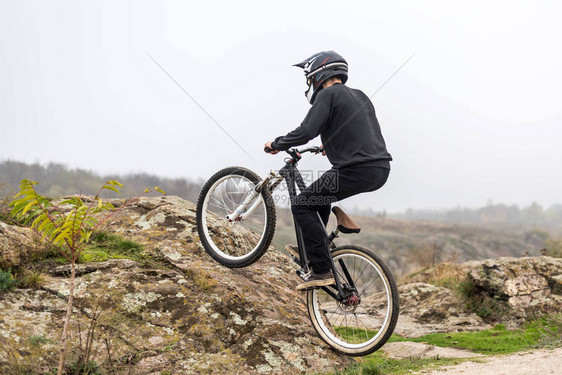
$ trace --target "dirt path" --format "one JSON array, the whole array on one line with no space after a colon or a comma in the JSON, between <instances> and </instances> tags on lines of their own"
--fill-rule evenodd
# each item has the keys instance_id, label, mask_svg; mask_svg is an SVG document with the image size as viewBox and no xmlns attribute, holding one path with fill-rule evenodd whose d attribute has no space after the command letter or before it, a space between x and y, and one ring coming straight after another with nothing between
<instances>
[{"instance_id":1,"label":"dirt path","mask_svg":"<svg viewBox=\"0 0 562 375\"><path fill-rule=\"evenodd\" d=\"M558 348L553 350L543 350L499 356L478 359L478 362L466 362L459 365L444 367L438 370L432 371L423 371L419 374L430 375L470 375L474 374L483 375L509 375L562 374L562 348Z\"/></svg>"}]
</instances>

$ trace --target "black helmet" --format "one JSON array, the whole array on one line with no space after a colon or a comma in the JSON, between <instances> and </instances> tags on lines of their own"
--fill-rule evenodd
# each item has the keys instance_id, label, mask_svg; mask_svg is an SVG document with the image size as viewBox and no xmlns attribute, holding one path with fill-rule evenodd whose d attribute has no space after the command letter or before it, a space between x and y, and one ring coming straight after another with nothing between
<instances>
[{"instance_id":1,"label":"black helmet","mask_svg":"<svg viewBox=\"0 0 562 375\"><path fill-rule=\"evenodd\" d=\"M316 95L322 88L323 83L330 78L336 76L340 76L343 83L347 81L348 66L345 59L334 51L324 51L315 54L301 62L293 65L304 69L304 72L307 80L308 90L304 93L310 103L313 104Z\"/></svg>"}]
</instances>

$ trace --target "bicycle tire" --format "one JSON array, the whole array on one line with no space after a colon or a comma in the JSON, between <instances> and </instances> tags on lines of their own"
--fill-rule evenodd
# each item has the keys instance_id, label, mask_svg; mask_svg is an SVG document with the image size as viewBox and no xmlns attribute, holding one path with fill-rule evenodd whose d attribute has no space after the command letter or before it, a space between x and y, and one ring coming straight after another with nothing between
<instances>
[{"instance_id":1,"label":"bicycle tire","mask_svg":"<svg viewBox=\"0 0 562 375\"><path fill-rule=\"evenodd\" d=\"M341 260L357 288L357 293L360 297L360 302L354 306L340 303L320 288L311 289L307 291L307 304L309 316L316 331L325 342L337 351L350 356L364 356L377 350L385 344L394 330L399 314L399 299L397 286L393 276L385 262L375 253L367 249L352 244L338 247L332 251L336 271L341 281L346 282L347 278L342 270ZM370 273L365 273L368 267L376 278L371 279Z\"/></svg>"},{"instance_id":2,"label":"bicycle tire","mask_svg":"<svg viewBox=\"0 0 562 375\"><path fill-rule=\"evenodd\" d=\"M259 224L251 223L247 220L229 222L226 218L241 202L248 191L261 181L260 177L252 171L243 167L228 167L217 172L206 182L201 191L197 202L196 221L200 240L207 253L220 264L230 268L236 268L248 266L261 258L270 245L274 235L276 220L275 206L269 189L262 189L260 195L255 199L260 199L261 203L253 214L257 214L253 219ZM212 208L212 199L216 199L213 210ZM213 194L220 195L220 200L213 196Z\"/></svg>"}]
</instances>

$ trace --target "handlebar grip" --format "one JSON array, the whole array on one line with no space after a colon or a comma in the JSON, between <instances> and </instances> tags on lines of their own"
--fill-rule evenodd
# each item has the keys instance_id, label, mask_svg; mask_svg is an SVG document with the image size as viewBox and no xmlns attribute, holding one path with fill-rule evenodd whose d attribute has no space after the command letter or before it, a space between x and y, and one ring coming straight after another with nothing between
<instances>
[{"instance_id":1,"label":"handlebar grip","mask_svg":"<svg viewBox=\"0 0 562 375\"><path fill-rule=\"evenodd\" d=\"M265 148L264 146L264 150L266 153L270 153L274 150L272 149L271 148L266 146Z\"/></svg>"}]
</instances>

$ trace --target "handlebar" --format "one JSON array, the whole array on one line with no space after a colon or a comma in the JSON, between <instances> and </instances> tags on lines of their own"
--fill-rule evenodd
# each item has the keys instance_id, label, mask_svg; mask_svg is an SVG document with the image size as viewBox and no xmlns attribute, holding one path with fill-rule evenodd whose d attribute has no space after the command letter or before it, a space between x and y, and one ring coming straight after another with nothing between
<instances>
[{"instance_id":1,"label":"handlebar","mask_svg":"<svg viewBox=\"0 0 562 375\"><path fill-rule=\"evenodd\" d=\"M295 153L302 154L307 152L311 152L316 154L324 152L324 148L319 146L311 146L306 148L300 149L294 148L284 151L290 154ZM270 147L265 147L264 150L267 154L273 151Z\"/></svg>"}]
</instances>

